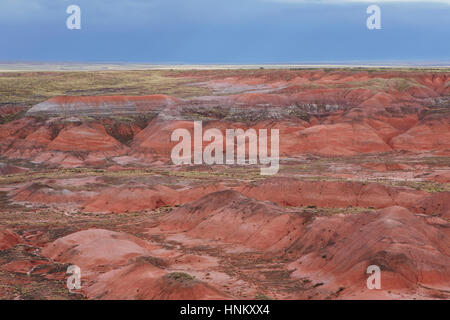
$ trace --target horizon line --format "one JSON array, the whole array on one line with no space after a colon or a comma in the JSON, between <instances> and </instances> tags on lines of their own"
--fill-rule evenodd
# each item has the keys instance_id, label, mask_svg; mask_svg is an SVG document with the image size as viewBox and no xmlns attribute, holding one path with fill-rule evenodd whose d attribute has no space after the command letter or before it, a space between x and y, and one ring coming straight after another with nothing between
<instances>
[{"instance_id":1,"label":"horizon line","mask_svg":"<svg viewBox=\"0 0 450 320\"><path fill-rule=\"evenodd\" d=\"M71 61L0 61L0 71L4 72L25 71L87 71L128 70L189 69L227 69L244 68L251 69L266 68L270 69L305 68L404 68L415 68L419 69L428 68L450 68L450 62L446 61L381 61L377 62L369 61L327 62L277 63L184 63L176 62L172 63L166 62L125 62L121 61L115 62L93 62Z\"/></svg>"}]
</instances>

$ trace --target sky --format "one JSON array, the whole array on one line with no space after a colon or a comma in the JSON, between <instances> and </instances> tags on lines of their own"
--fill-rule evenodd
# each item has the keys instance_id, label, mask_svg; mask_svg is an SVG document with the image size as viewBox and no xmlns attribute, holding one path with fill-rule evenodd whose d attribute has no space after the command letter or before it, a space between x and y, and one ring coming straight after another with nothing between
<instances>
[{"instance_id":1,"label":"sky","mask_svg":"<svg viewBox=\"0 0 450 320\"><path fill-rule=\"evenodd\" d=\"M339 0L0 0L0 62L40 61L45 62L117 62L186 64L333 63L360 63L406 62L433 63L450 61L450 0L418 1L399 0L395 1ZM377 4L381 10L381 30L369 30L366 25L367 17L366 8L372 4ZM69 30L65 24L70 14L66 13L67 7L74 4L81 8L81 30Z\"/></svg>"}]
</instances>

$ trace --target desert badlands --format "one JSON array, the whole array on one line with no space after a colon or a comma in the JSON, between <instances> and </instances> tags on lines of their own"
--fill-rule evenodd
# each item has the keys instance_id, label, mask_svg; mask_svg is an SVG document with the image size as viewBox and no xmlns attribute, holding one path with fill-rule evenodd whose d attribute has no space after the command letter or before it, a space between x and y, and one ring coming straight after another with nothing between
<instances>
[{"instance_id":1,"label":"desert badlands","mask_svg":"<svg viewBox=\"0 0 450 320\"><path fill-rule=\"evenodd\" d=\"M4 72L0 77L0 299L450 299L450 71L446 69L418 69L348 68L344 69L99 71L85 72ZM194 134L194 122L201 122L203 130L216 129L224 135L227 129L279 130L279 170L274 175L261 175L262 163L244 164L189 162L174 165L170 153L177 143L170 138L176 129ZM66 284L69 266L77 266L81 272L79 289L68 290ZM380 268L381 288L369 288L367 268L374 265Z\"/></svg>"}]
</instances>

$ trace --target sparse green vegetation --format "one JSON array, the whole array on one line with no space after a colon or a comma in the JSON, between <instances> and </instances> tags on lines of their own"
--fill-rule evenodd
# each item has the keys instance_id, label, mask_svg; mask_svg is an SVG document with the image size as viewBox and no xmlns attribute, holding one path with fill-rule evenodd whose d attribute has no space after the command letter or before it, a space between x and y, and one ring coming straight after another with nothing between
<instances>
[{"instance_id":1,"label":"sparse green vegetation","mask_svg":"<svg viewBox=\"0 0 450 320\"><path fill-rule=\"evenodd\" d=\"M256 300L273 300L272 298L266 295L261 293L257 293L254 298Z\"/></svg>"},{"instance_id":2,"label":"sparse green vegetation","mask_svg":"<svg viewBox=\"0 0 450 320\"><path fill-rule=\"evenodd\" d=\"M183 272L173 272L166 275L167 278L182 283L194 281L195 277Z\"/></svg>"},{"instance_id":3,"label":"sparse green vegetation","mask_svg":"<svg viewBox=\"0 0 450 320\"><path fill-rule=\"evenodd\" d=\"M317 206L307 206L306 208L304 207L296 207L296 209L300 209L303 212L309 212L315 214L313 215L330 216L338 214L358 214L366 212L373 212L376 210L372 207L346 207L327 208L325 207L317 208Z\"/></svg>"},{"instance_id":4,"label":"sparse green vegetation","mask_svg":"<svg viewBox=\"0 0 450 320\"><path fill-rule=\"evenodd\" d=\"M414 80L402 78L391 78L387 79L381 78L375 78L367 81L355 82L349 82L342 84L338 84L339 87L344 85L347 87L349 86L357 88L363 88L371 90L374 92L385 92L394 89L400 91L404 91L412 87L425 87Z\"/></svg>"},{"instance_id":5,"label":"sparse green vegetation","mask_svg":"<svg viewBox=\"0 0 450 320\"><path fill-rule=\"evenodd\" d=\"M60 168L58 169L50 169L43 171L30 173L30 172L19 173L15 174L3 175L0 176L0 184L6 184L15 183L34 180L38 179L61 178L66 178L88 176L120 177L140 176L147 175L151 175L155 174L153 170L149 169L135 169L114 171L110 171L102 169L86 168L72 168L68 169Z\"/></svg>"},{"instance_id":6,"label":"sparse green vegetation","mask_svg":"<svg viewBox=\"0 0 450 320\"><path fill-rule=\"evenodd\" d=\"M147 263L148 263L160 268L164 268L167 267L168 263L164 260L160 258L151 256L139 256L136 260L136 262Z\"/></svg>"},{"instance_id":7,"label":"sparse green vegetation","mask_svg":"<svg viewBox=\"0 0 450 320\"><path fill-rule=\"evenodd\" d=\"M165 94L181 98L210 94L207 88L186 85L196 80L188 78L170 77L166 71L154 70L150 71L140 70L138 71L94 71L72 72L6 72L0 73L0 104L16 104L30 106L60 95L78 96L93 95L136 95Z\"/></svg>"},{"instance_id":8,"label":"sparse green vegetation","mask_svg":"<svg viewBox=\"0 0 450 320\"><path fill-rule=\"evenodd\" d=\"M297 107L290 110L289 109L289 114L292 116L308 122L309 122L311 116L305 111L300 107L298 105Z\"/></svg>"},{"instance_id":9,"label":"sparse green vegetation","mask_svg":"<svg viewBox=\"0 0 450 320\"><path fill-rule=\"evenodd\" d=\"M173 171L171 170L157 171L161 174L186 178L193 179L206 179L208 180L217 178L226 179L258 180L262 180L267 178L267 176L262 176L260 173L260 168L252 166L253 167L243 166L236 166L230 167L213 168L213 170L208 170L202 171L198 169L197 170Z\"/></svg>"}]
</instances>

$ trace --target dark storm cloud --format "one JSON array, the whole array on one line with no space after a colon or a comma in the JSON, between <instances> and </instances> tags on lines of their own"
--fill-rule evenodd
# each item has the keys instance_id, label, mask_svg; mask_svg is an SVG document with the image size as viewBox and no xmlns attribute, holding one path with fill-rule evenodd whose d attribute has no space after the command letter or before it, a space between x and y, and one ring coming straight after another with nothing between
<instances>
[{"instance_id":1,"label":"dark storm cloud","mask_svg":"<svg viewBox=\"0 0 450 320\"><path fill-rule=\"evenodd\" d=\"M446 3L381 2L382 14L382 30L370 31L365 27L367 2L341 1L263 0L49 0L0 0L0 60L93 61L122 61L208 63L312 62L317 61L326 62L359 60L363 61L406 60L450 60L450 44L446 39L450 39L450 6ZM72 4L78 4L82 10L82 30L68 30L65 23L68 16L65 9Z\"/></svg>"}]
</instances>

